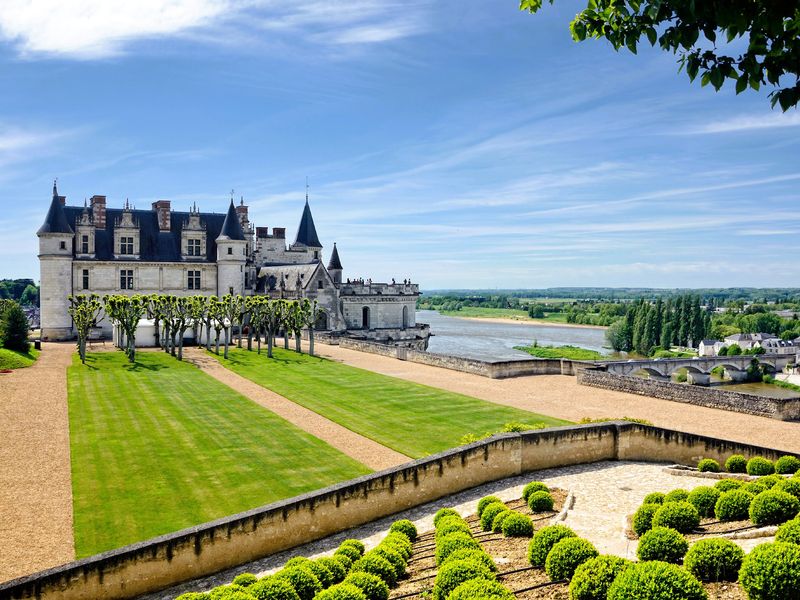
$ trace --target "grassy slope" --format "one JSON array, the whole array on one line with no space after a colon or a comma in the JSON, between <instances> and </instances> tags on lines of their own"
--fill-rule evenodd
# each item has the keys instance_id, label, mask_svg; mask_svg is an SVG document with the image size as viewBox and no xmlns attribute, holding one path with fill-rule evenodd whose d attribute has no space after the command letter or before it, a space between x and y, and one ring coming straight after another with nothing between
<instances>
[{"instance_id":1,"label":"grassy slope","mask_svg":"<svg viewBox=\"0 0 800 600\"><path fill-rule=\"evenodd\" d=\"M512 421L528 423L543 422L549 425L562 425L568 422L465 396L352 367L328 360L276 348L274 360L245 350L233 350L228 361L219 358L223 364L237 373L350 429L409 456L419 458L457 445L464 434L500 430L504 424Z\"/></svg>"},{"instance_id":2,"label":"grassy slope","mask_svg":"<svg viewBox=\"0 0 800 600\"><path fill-rule=\"evenodd\" d=\"M526 352L538 358L564 358L576 360L601 360L605 357L599 352L583 348L568 345L566 346L516 346L515 348Z\"/></svg>"},{"instance_id":3,"label":"grassy slope","mask_svg":"<svg viewBox=\"0 0 800 600\"><path fill-rule=\"evenodd\" d=\"M138 352L136 365L128 365L122 352L89 354L87 366L81 366L77 359L68 371L75 542L77 556L81 557L221 517L368 473L369 469L247 399L193 367L160 353Z\"/></svg>"},{"instance_id":4,"label":"grassy slope","mask_svg":"<svg viewBox=\"0 0 800 600\"><path fill-rule=\"evenodd\" d=\"M28 353L26 354L4 348L0 348L0 370L10 370L22 368L30 366L38 359L39 352L31 347Z\"/></svg>"},{"instance_id":5,"label":"grassy slope","mask_svg":"<svg viewBox=\"0 0 800 600\"><path fill-rule=\"evenodd\" d=\"M544 317L540 319L531 319L526 310L474 307L464 307L460 310L454 311L439 310L440 314L447 316L470 318L506 318L534 323L566 323L566 313L545 313Z\"/></svg>"}]
</instances>

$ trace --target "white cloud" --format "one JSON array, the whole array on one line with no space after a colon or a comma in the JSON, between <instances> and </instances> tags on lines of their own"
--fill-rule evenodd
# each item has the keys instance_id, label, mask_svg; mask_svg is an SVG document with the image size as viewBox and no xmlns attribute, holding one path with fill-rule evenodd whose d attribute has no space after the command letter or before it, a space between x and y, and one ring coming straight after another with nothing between
<instances>
[{"instance_id":1,"label":"white cloud","mask_svg":"<svg viewBox=\"0 0 800 600\"><path fill-rule=\"evenodd\" d=\"M800 113L796 112L792 113L773 112L760 115L741 115L723 120L714 121L689 130L685 133L696 134L711 134L755 130L773 128L782 128L787 127L800 126Z\"/></svg>"}]
</instances>

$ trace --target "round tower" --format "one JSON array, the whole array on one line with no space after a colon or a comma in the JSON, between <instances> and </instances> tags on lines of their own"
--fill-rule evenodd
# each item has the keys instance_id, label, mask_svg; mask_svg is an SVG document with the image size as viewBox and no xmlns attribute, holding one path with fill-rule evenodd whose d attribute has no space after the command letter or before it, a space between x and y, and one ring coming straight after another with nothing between
<instances>
[{"instance_id":1,"label":"round tower","mask_svg":"<svg viewBox=\"0 0 800 600\"><path fill-rule=\"evenodd\" d=\"M226 294L244 295L245 266L247 259L247 242L232 199L220 233L216 239L217 251L217 295L222 296Z\"/></svg>"},{"instance_id":2,"label":"round tower","mask_svg":"<svg viewBox=\"0 0 800 600\"><path fill-rule=\"evenodd\" d=\"M41 337L45 340L67 340L74 337L71 317L68 311L69 305L68 296L72 294L73 272L72 274L74 232L68 221L64 208L65 197L59 195L54 181L52 201L43 225L37 232L39 240L40 281L41 285L40 296L40 307Z\"/></svg>"}]
</instances>

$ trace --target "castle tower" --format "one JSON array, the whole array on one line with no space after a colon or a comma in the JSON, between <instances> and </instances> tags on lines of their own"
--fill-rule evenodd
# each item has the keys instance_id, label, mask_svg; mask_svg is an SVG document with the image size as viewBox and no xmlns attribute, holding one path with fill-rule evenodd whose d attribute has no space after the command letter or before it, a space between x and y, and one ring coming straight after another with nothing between
<instances>
[{"instance_id":1,"label":"castle tower","mask_svg":"<svg viewBox=\"0 0 800 600\"><path fill-rule=\"evenodd\" d=\"M321 258L322 245L318 237L311 212L307 196L300 223L295 240L291 247L292 250L301 250L305 249L311 255L310 258L317 261Z\"/></svg>"},{"instance_id":2,"label":"castle tower","mask_svg":"<svg viewBox=\"0 0 800 600\"><path fill-rule=\"evenodd\" d=\"M244 293L244 286L247 242L232 199L220 233L216 239L217 249L217 295L222 296L229 293L239 295Z\"/></svg>"},{"instance_id":3,"label":"castle tower","mask_svg":"<svg viewBox=\"0 0 800 600\"><path fill-rule=\"evenodd\" d=\"M327 269L333 279L335 284L341 284L343 269L339 256L336 244L334 242L334 247Z\"/></svg>"},{"instance_id":4,"label":"castle tower","mask_svg":"<svg viewBox=\"0 0 800 600\"><path fill-rule=\"evenodd\" d=\"M72 320L68 310L69 305L68 296L72 294L72 271L74 232L67 219L64 209L66 198L59 195L54 181L52 201L43 224L37 232L39 240L40 282L41 335L43 340L64 340L73 338Z\"/></svg>"}]
</instances>

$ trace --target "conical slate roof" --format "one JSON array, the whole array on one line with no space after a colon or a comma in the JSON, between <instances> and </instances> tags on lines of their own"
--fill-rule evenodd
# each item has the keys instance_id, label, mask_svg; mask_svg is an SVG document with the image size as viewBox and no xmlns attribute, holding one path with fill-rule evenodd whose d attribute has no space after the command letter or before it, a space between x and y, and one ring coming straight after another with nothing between
<instances>
[{"instance_id":1,"label":"conical slate roof","mask_svg":"<svg viewBox=\"0 0 800 600\"><path fill-rule=\"evenodd\" d=\"M219 237L227 238L231 240L245 241L244 235L239 218L234 205L233 200L231 200Z\"/></svg>"},{"instance_id":2,"label":"conical slate roof","mask_svg":"<svg viewBox=\"0 0 800 600\"><path fill-rule=\"evenodd\" d=\"M329 263L327 267L328 270L344 270L341 263L336 245L334 242L334 247Z\"/></svg>"},{"instance_id":3,"label":"conical slate roof","mask_svg":"<svg viewBox=\"0 0 800 600\"><path fill-rule=\"evenodd\" d=\"M300 244L308 247L323 248L319 240L307 198L294 244Z\"/></svg>"},{"instance_id":4,"label":"conical slate roof","mask_svg":"<svg viewBox=\"0 0 800 600\"><path fill-rule=\"evenodd\" d=\"M54 182L53 191L53 195L51 203L43 225L39 229L37 234L55 233L74 234L73 230L69 223L59 196Z\"/></svg>"}]
</instances>

